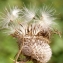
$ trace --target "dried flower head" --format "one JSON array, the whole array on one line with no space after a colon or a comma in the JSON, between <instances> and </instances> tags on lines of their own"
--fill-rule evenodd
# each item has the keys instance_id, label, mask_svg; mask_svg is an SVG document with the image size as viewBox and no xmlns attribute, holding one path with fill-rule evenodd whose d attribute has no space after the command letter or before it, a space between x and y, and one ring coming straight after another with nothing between
<instances>
[{"instance_id":1,"label":"dried flower head","mask_svg":"<svg viewBox=\"0 0 63 63\"><path fill-rule=\"evenodd\" d=\"M42 63L47 63L50 59L52 55L52 53L51 49L49 45L50 42L49 39L51 35L51 30L52 32L53 28L52 26L56 23L54 22L55 18L54 16L53 18L54 14L54 10L49 8L46 6L47 7L43 7L42 10L39 11L40 15L38 18L37 14L38 15L37 13L39 13L33 9L34 8L29 9L25 7L24 7L21 9L19 9L15 7L9 11L6 9L6 14L3 15L5 16L1 18L2 21L0 23L3 29L4 27L6 29L6 33L13 36L14 37L18 39L19 51L17 55L16 60L16 62L21 52L26 56L30 56L31 58L36 60L37 61L41 62ZM21 47L22 45L22 49Z\"/></svg>"},{"instance_id":2,"label":"dried flower head","mask_svg":"<svg viewBox=\"0 0 63 63\"><path fill-rule=\"evenodd\" d=\"M24 45L22 51L23 54L29 56L30 56L34 59L35 59L40 62L43 63L45 63L49 61L52 55L52 52L50 46L48 44L48 40L42 37L38 38L39 37L32 37L28 38L25 38L24 41Z\"/></svg>"}]
</instances>

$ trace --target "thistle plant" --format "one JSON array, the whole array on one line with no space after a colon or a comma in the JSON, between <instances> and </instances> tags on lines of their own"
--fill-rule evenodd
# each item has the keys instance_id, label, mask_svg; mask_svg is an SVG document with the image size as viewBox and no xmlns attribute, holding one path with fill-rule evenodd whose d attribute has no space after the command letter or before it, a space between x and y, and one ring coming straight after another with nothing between
<instances>
[{"instance_id":1,"label":"thistle plant","mask_svg":"<svg viewBox=\"0 0 63 63\"><path fill-rule=\"evenodd\" d=\"M31 8L24 7L20 9L17 7L12 8L12 10L10 7L9 11L6 7L5 10L6 10L5 14L3 13L0 19L0 27L3 29L5 29L5 33L9 34L7 35L11 35L11 36L16 38L17 40L17 44L18 42L19 49L14 62L17 63L26 63L26 61L31 60L35 63L46 63L50 60L52 55L52 51L49 44L50 44L50 40L51 34L56 33L58 33L54 30L57 29L53 27L57 24L55 22L56 18L54 17L55 11L55 10L49 7L45 6L44 5L42 9L41 7L41 9L37 11L37 9L31 7ZM25 56L26 57L24 61L24 59L20 61L18 61L18 57L19 58L21 54Z\"/></svg>"}]
</instances>

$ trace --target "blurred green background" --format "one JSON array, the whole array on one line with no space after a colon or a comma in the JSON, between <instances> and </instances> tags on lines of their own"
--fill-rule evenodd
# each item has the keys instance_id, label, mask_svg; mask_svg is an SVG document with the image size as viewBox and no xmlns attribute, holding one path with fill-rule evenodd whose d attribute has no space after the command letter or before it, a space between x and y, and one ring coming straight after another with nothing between
<instances>
[{"instance_id":1,"label":"blurred green background","mask_svg":"<svg viewBox=\"0 0 63 63\"><path fill-rule=\"evenodd\" d=\"M9 6L10 4L11 8L13 6L18 6L20 9L23 5L24 2L25 5L29 5L31 3L33 5L37 4L35 5L38 7L40 7L44 4L48 5L48 6L52 4L52 6L56 9L57 13L57 16L55 16L59 19L56 21L58 24L58 26L56 26L58 30L62 32L61 36L62 36L61 38L57 35L56 34L52 35L51 39L52 37L51 42L53 43L50 44L52 49L53 55L52 53L52 57L51 60L47 63L63 63L63 4L63 0L0 0L0 12L4 12L5 11L4 8ZM16 42L17 40L10 36L7 36L5 33L4 35L0 29L0 63L13 63L13 62L10 58L14 59L14 57L18 50L18 47Z\"/></svg>"}]
</instances>

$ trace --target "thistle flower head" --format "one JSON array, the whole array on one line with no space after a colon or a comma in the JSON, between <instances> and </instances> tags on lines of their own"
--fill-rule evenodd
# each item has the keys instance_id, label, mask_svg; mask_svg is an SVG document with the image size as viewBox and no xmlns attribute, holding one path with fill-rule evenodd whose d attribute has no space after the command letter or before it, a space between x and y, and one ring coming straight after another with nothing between
<instances>
[{"instance_id":1,"label":"thistle flower head","mask_svg":"<svg viewBox=\"0 0 63 63\"><path fill-rule=\"evenodd\" d=\"M40 16L38 18L37 14L38 16L38 12L36 10L35 12L35 8L27 9L29 8L24 7L21 9L19 9L15 7L16 8L10 9L10 10L9 12L6 8L6 14L3 15L5 16L1 18L1 22L0 23L2 27L2 28L6 28L6 33L9 34L18 39L19 50L21 46L21 43L25 42L24 43L22 50L22 53L27 56L30 56L34 59L42 63L45 63L49 61L52 55L52 52L49 45L49 38L51 34L50 30L51 32L53 28L53 27L51 26L55 24L54 20L56 19L52 16L54 16L54 10L47 7L43 7L41 11L38 11L40 12Z\"/></svg>"}]
</instances>

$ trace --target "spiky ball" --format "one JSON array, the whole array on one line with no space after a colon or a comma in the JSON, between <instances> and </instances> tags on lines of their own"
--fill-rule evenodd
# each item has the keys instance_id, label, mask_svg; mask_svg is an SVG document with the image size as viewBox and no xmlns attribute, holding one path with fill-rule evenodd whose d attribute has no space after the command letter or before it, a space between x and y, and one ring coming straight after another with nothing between
<instances>
[{"instance_id":1,"label":"spiky ball","mask_svg":"<svg viewBox=\"0 0 63 63\"><path fill-rule=\"evenodd\" d=\"M52 55L52 52L50 47L47 42L49 41L45 40L47 39L41 38L42 39L38 38L34 37L36 38L29 38L27 39L26 37L22 51L23 54L29 56L33 57L32 58L32 59L36 59L38 61L42 63L45 63L49 61Z\"/></svg>"}]
</instances>

